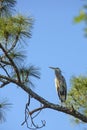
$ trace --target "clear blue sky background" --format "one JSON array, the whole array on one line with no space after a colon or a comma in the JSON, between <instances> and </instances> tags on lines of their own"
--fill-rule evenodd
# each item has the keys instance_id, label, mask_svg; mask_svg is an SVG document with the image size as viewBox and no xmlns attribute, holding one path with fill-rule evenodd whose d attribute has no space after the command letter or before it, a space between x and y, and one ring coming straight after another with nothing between
<instances>
[{"instance_id":1,"label":"clear blue sky background","mask_svg":"<svg viewBox=\"0 0 87 130\"><path fill-rule=\"evenodd\" d=\"M34 91L36 92L48 100L53 103L60 104L60 102L57 96L54 84L54 75L53 71L48 68L50 66L60 67L66 79L68 90L70 89L70 79L72 75L74 75L87 74L87 61L86 57L87 53L87 40L83 35L83 29L85 26L82 22L82 24L75 25L73 22L73 17L77 15L78 15L80 9L82 9L82 4L83 6L84 2L80 0L27 0L17 0L17 4L16 8L18 13L21 13L27 16L31 15L34 19L34 25L32 31L32 38L27 42L29 42L29 46L27 47L27 51L28 57L26 61L26 64L30 63L40 68L41 75L41 79L39 80L33 79L35 86ZM0 90L0 97L1 99L8 98L9 102L13 103L12 108L8 111L7 112L7 121L4 123L0 125L0 130L27 130L26 125L22 126L21 125L21 124L24 120L24 110L27 99L27 96L25 92L19 88L15 87L14 85L10 85L10 86L4 88ZM87 127L86 125L77 125L79 126L74 125L72 119L69 115L51 110L44 110L40 115L38 121L37 119L37 123L40 123L40 120L46 120L46 127L42 128L42 130L79 130L77 129L82 130L82 129Z\"/></svg>"}]
</instances>

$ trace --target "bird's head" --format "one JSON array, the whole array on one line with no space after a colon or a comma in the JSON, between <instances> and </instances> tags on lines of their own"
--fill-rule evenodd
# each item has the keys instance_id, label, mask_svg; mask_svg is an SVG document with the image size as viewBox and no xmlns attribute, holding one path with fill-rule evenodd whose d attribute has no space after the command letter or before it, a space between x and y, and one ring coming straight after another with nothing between
<instances>
[{"instance_id":1,"label":"bird's head","mask_svg":"<svg viewBox=\"0 0 87 130\"><path fill-rule=\"evenodd\" d=\"M48 68L52 69L56 72L61 73L61 72L60 68L56 67L50 67Z\"/></svg>"}]
</instances>

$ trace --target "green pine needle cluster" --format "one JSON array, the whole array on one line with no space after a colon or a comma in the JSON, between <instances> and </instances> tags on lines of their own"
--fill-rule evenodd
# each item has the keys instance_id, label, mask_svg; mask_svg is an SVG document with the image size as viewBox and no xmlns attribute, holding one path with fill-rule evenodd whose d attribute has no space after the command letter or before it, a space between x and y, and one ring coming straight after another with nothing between
<instances>
[{"instance_id":1,"label":"green pine needle cluster","mask_svg":"<svg viewBox=\"0 0 87 130\"><path fill-rule=\"evenodd\" d=\"M14 16L7 18L0 18L0 40L6 40L7 41L11 39L11 38L15 38L17 35L20 40L20 38L23 39L23 37L30 38L31 38L31 34L32 22L33 22L32 18L27 18L23 16L19 15L18 16Z\"/></svg>"},{"instance_id":2,"label":"green pine needle cluster","mask_svg":"<svg viewBox=\"0 0 87 130\"><path fill-rule=\"evenodd\" d=\"M85 12L82 10L81 10L78 16L74 17L74 22L77 23L84 21L86 18L87 17Z\"/></svg>"},{"instance_id":3,"label":"green pine needle cluster","mask_svg":"<svg viewBox=\"0 0 87 130\"><path fill-rule=\"evenodd\" d=\"M87 116L87 76L79 76L77 77L72 77L71 80L71 88L69 92L68 93L68 97L67 101L66 101L68 106L70 107L74 106L72 107L74 108L80 112Z\"/></svg>"},{"instance_id":4,"label":"green pine needle cluster","mask_svg":"<svg viewBox=\"0 0 87 130\"><path fill-rule=\"evenodd\" d=\"M16 0L0 0L0 17L5 17L3 16L7 17L11 16L12 12L14 11L14 7L16 4Z\"/></svg>"},{"instance_id":5,"label":"green pine needle cluster","mask_svg":"<svg viewBox=\"0 0 87 130\"><path fill-rule=\"evenodd\" d=\"M86 38L87 36L87 5L83 6L83 9L80 10L79 15L74 17L74 23L79 24L77 23L85 22L84 35Z\"/></svg>"},{"instance_id":6,"label":"green pine needle cluster","mask_svg":"<svg viewBox=\"0 0 87 130\"><path fill-rule=\"evenodd\" d=\"M0 103L0 123L4 123L2 122L6 121L6 112L5 114L6 110L8 110L11 106L13 104L7 103L9 102L5 99L1 102Z\"/></svg>"},{"instance_id":7,"label":"green pine needle cluster","mask_svg":"<svg viewBox=\"0 0 87 130\"><path fill-rule=\"evenodd\" d=\"M26 17L22 15L14 15L13 12L15 9L16 0L0 0L0 46L0 75L6 76L15 80L17 80L24 84L28 87L30 87L30 85L34 86L34 84L31 80L31 77L38 78L38 79L40 78L40 74L38 68L37 68L32 65L33 66L27 65L27 67L26 68L27 61L25 62L26 57L25 44L25 43L29 41L27 41L25 42L26 39L30 39L32 35L31 32L32 27L33 25L33 21L32 17ZM0 102L0 122L4 121L6 117L5 113L4 115L4 110L7 106L8 109L8 103L6 102ZM2 78L0 78L0 85L1 87L6 85L11 83ZM22 44L20 44L21 42L22 40ZM27 43L26 45L28 45Z\"/></svg>"}]
</instances>

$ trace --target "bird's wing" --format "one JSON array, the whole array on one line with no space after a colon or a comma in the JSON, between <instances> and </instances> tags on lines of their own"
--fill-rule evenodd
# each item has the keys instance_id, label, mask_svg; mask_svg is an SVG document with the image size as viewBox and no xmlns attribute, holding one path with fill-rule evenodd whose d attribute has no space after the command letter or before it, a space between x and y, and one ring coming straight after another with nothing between
<instances>
[{"instance_id":1,"label":"bird's wing","mask_svg":"<svg viewBox=\"0 0 87 130\"><path fill-rule=\"evenodd\" d=\"M59 79L55 78L55 82L56 90L58 94L60 100L63 102L66 100L67 92L67 87L66 82L64 77L62 75L61 79Z\"/></svg>"},{"instance_id":2,"label":"bird's wing","mask_svg":"<svg viewBox=\"0 0 87 130\"><path fill-rule=\"evenodd\" d=\"M64 96L65 94L65 98L66 100L67 92L67 86L65 78L62 76L62 79L60 85L62 87L60 87L63 91L64 92L61 91Z\"/></svg>"}]
</instances>

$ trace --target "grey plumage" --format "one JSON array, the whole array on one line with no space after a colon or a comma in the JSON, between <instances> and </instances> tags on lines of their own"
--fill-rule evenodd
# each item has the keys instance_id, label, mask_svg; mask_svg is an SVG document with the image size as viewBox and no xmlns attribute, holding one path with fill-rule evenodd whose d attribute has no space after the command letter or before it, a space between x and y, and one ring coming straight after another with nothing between
<instances>
[{"instance_id":1,"label":"grey plumage","mask_svg":"<svg viewBox=\"0 0 87 130\"><path fill-rule=\"evenodd\" d=\"M61 102L65 102L67 95L67 87L65 79L61 72L62 71L58 68L50 67L48 67L54 70L55 72L55 77L56 75L55 80L55 84L56 88L59 98L61 101Z\"/></svg>"}]
</instances>

